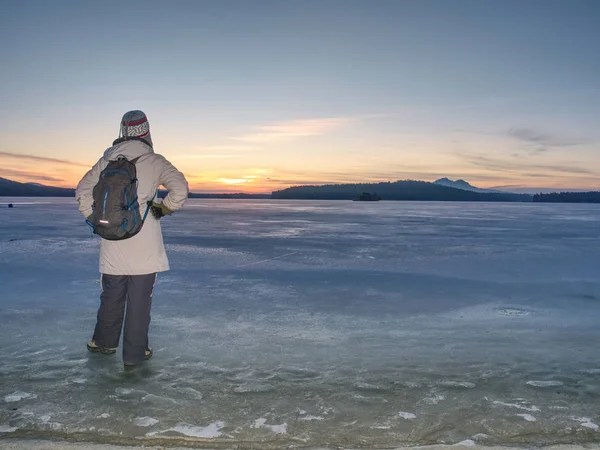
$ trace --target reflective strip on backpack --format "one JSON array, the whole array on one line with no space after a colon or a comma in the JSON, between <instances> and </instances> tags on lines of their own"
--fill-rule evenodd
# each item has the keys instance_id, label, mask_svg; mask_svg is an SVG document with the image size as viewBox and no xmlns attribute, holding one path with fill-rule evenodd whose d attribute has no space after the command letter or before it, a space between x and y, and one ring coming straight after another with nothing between
<instances>
[{"instance_id":1,"label":"reflective strip on backpack","mask_svg":"<svg viewBox=\"0 0 600 450\"><path fill-rule=\"evenodd\" d=\"M106 207L107 199L110 189L110 187L108 187L105 192L103 204L103 218L106 219ZM104 220L99 220L100 223L109 223L108 221Z\"/></svg>"}]
</instances>

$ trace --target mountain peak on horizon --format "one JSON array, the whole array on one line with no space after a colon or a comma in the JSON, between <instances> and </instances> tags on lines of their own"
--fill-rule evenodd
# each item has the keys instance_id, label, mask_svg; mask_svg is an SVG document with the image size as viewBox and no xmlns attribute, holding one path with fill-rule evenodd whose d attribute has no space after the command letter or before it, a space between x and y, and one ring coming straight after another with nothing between
<instances>
[{"instance_id":1,"label":"mountain peak on horizon","mask_svg":"<svg viewBox=\"0 0 600 450\"><path fill-rule=\"evenodd\" d=\"M481 189L474 186L462 179L454 180L456 181L450 179L446 177L443 177L433 182L436 184L466 190L480 191Z\"/></svg>"}]
</instances>

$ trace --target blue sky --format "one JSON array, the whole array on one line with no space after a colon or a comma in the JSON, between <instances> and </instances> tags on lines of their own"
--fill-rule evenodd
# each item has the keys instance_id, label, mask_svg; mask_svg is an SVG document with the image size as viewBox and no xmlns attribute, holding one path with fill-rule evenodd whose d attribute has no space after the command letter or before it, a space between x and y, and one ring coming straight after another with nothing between
<instances>
[{"instance_id":1,"label":"blue sky","mask_svg":"<svg viewBox=\"0 0 600 450\"><path fill-rule=\"evenodd\" d=\"M296 184L407 179L463 178L482 186L552 187L598 189L600 166L600 2L593 0L502 0L425 0L169 1L121 2L25 1L0 1L0 56L3 62L0 89L0 177L72 187L117 135L120 116L129 109L143 109L149 117L156 151L170 159L186 174L195 191L268 191Z\"/></svg>"}]
</instances>

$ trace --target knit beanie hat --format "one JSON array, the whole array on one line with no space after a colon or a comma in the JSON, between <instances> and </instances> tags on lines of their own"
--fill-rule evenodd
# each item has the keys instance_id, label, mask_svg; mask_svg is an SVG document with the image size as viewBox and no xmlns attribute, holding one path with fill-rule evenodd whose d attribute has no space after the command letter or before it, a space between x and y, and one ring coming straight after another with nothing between
<instances>
[{"instance_id":1,"label":"knit beanie hat","mask_svg":"<svg viewBox=\"0 0 600 450\"><path fill-rule=\"evenodd\" d=\"M152 143L150 132L149 123L145 113L139 110L133 110L124 114L124 115L121 121L120 132L120 137L126 138L131 137L135 137L140 138L148 142L151 147Z\"/></svg>"}]
</instances>

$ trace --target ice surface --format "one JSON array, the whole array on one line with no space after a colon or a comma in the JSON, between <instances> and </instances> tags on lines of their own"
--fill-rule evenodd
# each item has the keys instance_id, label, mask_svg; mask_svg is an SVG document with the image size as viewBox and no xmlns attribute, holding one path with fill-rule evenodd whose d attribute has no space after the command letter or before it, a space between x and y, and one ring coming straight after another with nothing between
<instances>
[{"instance_id":1,"label":"ice surface","mask_svg":"<svg viewBox=\"0 0 600 450\"><path fill-rule=\"evenodd\" d=\"M191 200L185 210L162 220L172 271L159 276L154 296L150 339L155 356L143 369L124 372L120 355L89 354L84 347L94 326L99 293L97 266L98 243L79 215L73 199L5 199L16 207L0 209L0 434L4 437L25 433L29 436L77 435L78 439L152 445L163 440L215 440L218 444L281 448L291 446L399 447L423 444L535 445L598 441L600 374L597 351L600 317L600 208L596 205L568 205L384 202L237 201ZM398 413L415 415L409 420Z\"/></svg>"},{"instance_id":2,"label":"ice surface","mask_svg":"<svg viewBox=\"0 0 600 450\"><path fill-rule=\"evenodd\" d=\"M4 450L77 450L81 449L88 450L131 450L132 446L126 446L110 444L99 444L68 442L56 439L43 441L39 440L21 439L12 438L4 442L1 448ZM508 447L498 446L484 446L472 439L468 439L452 445L446 444L429 445L416 447L394 447L394 450L440 450L458 450L465 449L474 450L478 449L483 450L531 450L531 447L521 446L512 446ZM584 445L555 445L544 447L544 450L598 450L600 447L594 444L586 444ZM191 446L188 438L185 447L157 446L150 444L139 447L148 450L165 450L166 447L170 450L188 450ZM307 450L327 450L327 447L301 447ZM279 447L268 445L260 448L273 449L278 449ZM352 450L356 450L356 448L348 447L339 447L339 449Z\"/></svg>"}]
</instances>

